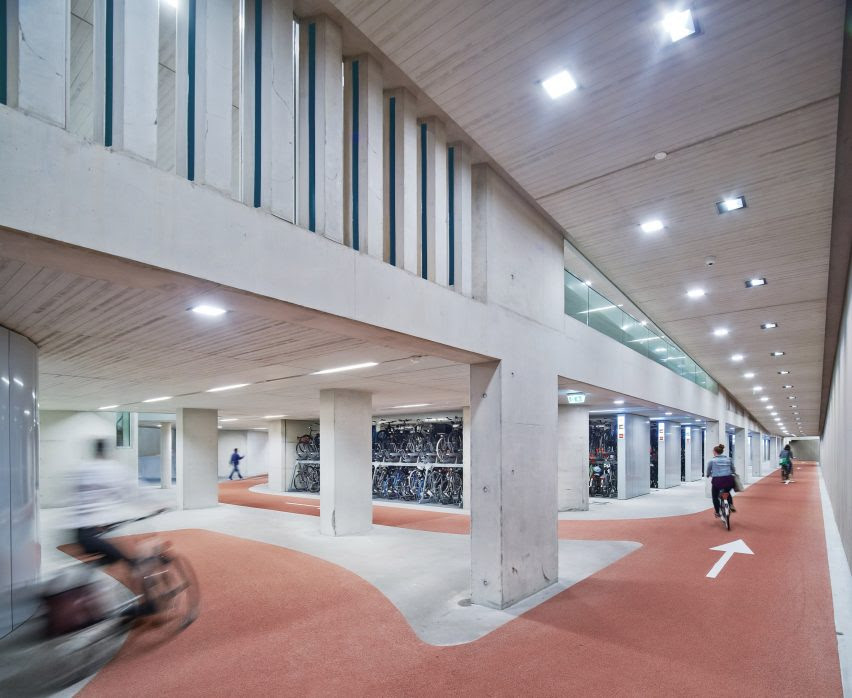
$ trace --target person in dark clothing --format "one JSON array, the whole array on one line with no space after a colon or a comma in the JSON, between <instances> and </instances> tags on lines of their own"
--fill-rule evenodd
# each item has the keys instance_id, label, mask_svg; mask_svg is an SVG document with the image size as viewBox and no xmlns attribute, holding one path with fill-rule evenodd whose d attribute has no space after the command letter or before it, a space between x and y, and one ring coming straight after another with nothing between
<instances>
[{"instance_id":1,"label":"person in dark clothing","mask_svg":"<svg viewBox=\"0 0 852 698\"><path fill-rule=\"evenodd\" d=\"M230 465L232 466L232 470L228 478L230 481L235 473L239 476L239 479L244 479L242 475L239 470L239 463L245 456L240 455L236 447L230 457Z\"/></svg>"},{"instance_id":2,"label":"person in dark clothing","mask_svg":"<svg viewBox=\"0 0 852 698\"><path fill-rule=\"evenodd\" d=\"M787 443L779 454L779 464L781 468L781 477L784 484L788 484L792 482L791 478L793 466L793 457L790 445Z\"/></svg>"}]
</instances>

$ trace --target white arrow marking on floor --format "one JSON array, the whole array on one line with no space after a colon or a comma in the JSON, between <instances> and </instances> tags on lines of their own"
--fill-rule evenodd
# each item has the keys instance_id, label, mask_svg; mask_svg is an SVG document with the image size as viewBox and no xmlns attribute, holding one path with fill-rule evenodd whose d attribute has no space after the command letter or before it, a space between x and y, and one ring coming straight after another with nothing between
<instances>
[{"instance_id":1,"label":"white arrow marking on floor","mask_svg":"<svg viewBox=\"0 0 852 698\"><path fill-rule=\"evenodd\" d=\"M712 578L716 578L730 559L735 553L739 553L753 555L753 551L748 547L741 538L732 542L711 548L711 550L721 551L724 553L708 573L705 577Z\"/></svg>"}]
</instances>

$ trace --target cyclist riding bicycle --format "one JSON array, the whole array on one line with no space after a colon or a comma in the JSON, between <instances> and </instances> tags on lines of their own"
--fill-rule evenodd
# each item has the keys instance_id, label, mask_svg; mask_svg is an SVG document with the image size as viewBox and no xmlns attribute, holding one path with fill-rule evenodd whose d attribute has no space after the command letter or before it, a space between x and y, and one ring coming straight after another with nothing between
<instances>
[{"instance_id":1,"label":"cyclist riding bicycle","mask_svg":"<svg viewBox=\"0 0 852 698\"><path fill-rule=\"evenodd\" d=\"M791 477L793 466L793 458L791 448L787 443L779 454L779 464L781 468L781 477L784 484L789 484L791 481Z\"/></svg>"},{"instance_id":2,"label":"cyclist riding bicycle","mask_svg":"<svg viewBox=\"0 0 852 698\"><path fill-rule=\"evenodd\" d=\"M99 556L97 563L106 565L122 562L127 564L134 578L138 577L138 568L140 561L103 536L115 525L129 518L128 508L141 502L137 481L134 472L108 457L105 439L97 439L94 444L94 459L83 462L73 474L75 502L71 514L73 527L77 529L76 539L85 553Z\"/></svg>"},{"instance_id":3,"label":"cyclist riding bicycle","mask_svg":"<svg viewBox=\"0 0 852 698\"><path fill-rule=\"evenodd\" d=\"M720 492L728 492L731 512L737 511L733 505L734 478L735 470L732 459L724 455L725 445L719 444L713 450L715 455L708 463L706 469L707 478L712 478L712 485L711 494L716 518L720 518Z\"/></svg>"}]
</instances>

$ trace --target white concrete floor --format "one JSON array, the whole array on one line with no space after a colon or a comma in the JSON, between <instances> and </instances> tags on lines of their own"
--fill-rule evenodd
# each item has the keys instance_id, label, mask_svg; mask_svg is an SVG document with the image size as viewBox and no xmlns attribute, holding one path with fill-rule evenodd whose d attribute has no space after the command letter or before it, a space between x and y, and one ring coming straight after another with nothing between
<instances>
[{"instance_id":1,"label":"white concrete floor","mask_svg":"<svg viewBox=\"0 0 852 698\"><path fill-rule=\"evenodd\" d=\"M453 645L474 641L574 584L588 577L640 547L639 543L627 541L559 541L559 582L508 609L500 610L468 605L470 582L470 540L468 535L438 533L375 525L369 534L336 538L320 535L317 517L222 504L215 508L170 512L152 520L124 527L122 533L129 534L157 528L161 530L200 528L292 549L315 556L350 570L380 590L397 607L422 641L437 645Z\"/></svg>"}]
</instances>

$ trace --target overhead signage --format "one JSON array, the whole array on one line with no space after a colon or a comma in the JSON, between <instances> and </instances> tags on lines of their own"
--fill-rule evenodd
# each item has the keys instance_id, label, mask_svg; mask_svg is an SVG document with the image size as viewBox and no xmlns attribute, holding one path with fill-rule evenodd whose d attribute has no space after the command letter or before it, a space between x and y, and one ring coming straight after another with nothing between
<instances>
[{"instance_id":1,"label":"overhead signage","mask_svg":"<svg viewBox=\"0 0 852 698\"><path fill-rule=\"evenodd\" d=\"M623 415L619 415L617 418L618 439L624 439L625 431L625 419Z\"/></svg>"},{"instance_id":2,"label":"overhead signage","mask_svg":"<svg viewBox=\"0 0 852 698\"><path fill-rule=\"evenodd\" d=\"M577 393L575 394L570 394L566 395L568 404L579 404L584 403L586 399L586 395L583 393Z\"/></svg>"}]
</instances>

